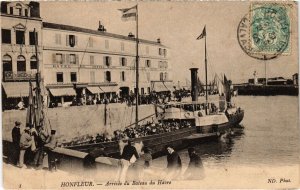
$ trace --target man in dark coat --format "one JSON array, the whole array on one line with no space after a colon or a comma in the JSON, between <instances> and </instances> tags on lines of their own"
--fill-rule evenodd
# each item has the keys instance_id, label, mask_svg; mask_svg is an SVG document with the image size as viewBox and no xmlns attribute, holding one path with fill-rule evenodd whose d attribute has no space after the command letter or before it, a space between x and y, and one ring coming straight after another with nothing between
<instances>
[{"instance_id":1,"label":"man in dark coat","mask_svg":"<svg viewBox=\"0 0 300 190\"><path fill-rule=\"evenodd\" d=\"M202 161L200 157L196 152L194 148L188 148L188 151L190 159L189 165L186 171L185 170L185 175L186 179L195 179L195 180L199 179L203 179L204 177L204 171Z\"/></svg>"},{"instance_id":2,"label":"man in dark coat","mask_svg":"<svg viewBox=\"0 0 300 190\"><path fill-rule=\"evenodd\" d=\"M130 165L134 162L132 158L134 156L135 156L135 160L139 158L139 154L138 154L136 149L133 145L132 147L132 143L129 139L128 142L128 143L123 149L121 157L120 164L121 167L117 174L118 178L119 181L124 182L126 178L127 172L128 169Z\"/></svg>"},{"instance_id":3,"label":"man in dark coat","mask_svg":"<svg viewBox=\"0 0 300 190\"><path fill-rule=\"evenodd\" d=\"M172 146L167 146L166 148L168 153L167 158L167 168L168 170L167 179L173 179L179 177L181 170L182 166L181 159L177 152L176 152Z\"/></svg>"},{"instance_id":4,"label":"man in dark coat","mask_svg":"<svg viewBox=\"0 0 300 190\"><path fill-rule=\"evenodd\" d=\"M21 122L17 121L15 122L15 126L12 130L12 139L14 150L13 148L12 153L11 162L15 165L19 164L18 163L20 151L20 146L19 148L21 134L20 132L20 128Z\"/></svg>"}]
</instances>

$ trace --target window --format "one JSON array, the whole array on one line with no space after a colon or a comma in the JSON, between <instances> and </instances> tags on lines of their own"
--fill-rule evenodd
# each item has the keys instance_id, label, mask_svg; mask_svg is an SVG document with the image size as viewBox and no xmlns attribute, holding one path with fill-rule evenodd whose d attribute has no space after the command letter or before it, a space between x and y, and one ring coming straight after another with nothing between
<instances>
[{"instance_id":1,"label":"window","mask_svg":"<svg viewBox=\"0 0 300 190\"><path fill-rule=\"evenodd\" d=\"M125 57L121 57L120 61L121 59L121 66L126 66L127 64L127 59Z\"/></svg>"},{"instance_id":2,"label":"window","mask_svg":"<svg viewBox=\"0 0 300 190\"><path fill-rule=\"evenodd\" d=\"M168 68L168 62L165 62L164 64L165 68Z\"/></svg>"},{"instance_id":3,"label":"window","mask_svg":"<svg viewBox=\"0 0 300 190\"><path fill-rule=\"evenodd\" d=\"M22 6L19 4L17 4L16 7L17 12L19 16L22 16Z\"/></svg>"},{"instance_id":4,"label":"window","mask_svg":"<svg viewBox=\"0 0 300 190\"><path fill-rule=\"evenodd\" d=\"M125 50L124 43L125 42L121 42L121 51L124 51Z\"/></svg>"},{"instance_id":5,"label":"window","mask_svg":"<svg viewBox=\"0 0 300 190\"><path fill-rule=\"evenodd\" d=\"M146 75L148 83L149 82L151 78L150 77L150 72L147 72Z\"/></svg>"},{"instance_id":6,"label":"window","mask_svg":"<svg viewBox=\"0 0 300 190\"><path fill-rule=\"evenodd\" d=\"M162 68L163 63L161 62L163 61L159 61L158 66L160 68Z\"/></svg>"},{"instance_id":7,"label":"window","mask_svg":"<svg viewBox=\"0 0 300 190\"><path fill-rule=\"evenodd\" d=\"M13 14L13 7L10 7L10 14Z\"/></svg>"},{"instance_id":8,"label":"window","mask_svg":"<svg viewBox=\"0 0 300 190\"><path fill-rule=\"evenodd\" d=\"M162 55L162 50L163 49L159 48L159 53L158 51L159 55Z\"/></svg>"},{"instance_id":9,"label":"window","mask_svg":"<svg viewBox=\"0 0 300 190\"><path fill-rule=\"evenodd\" d=\"M111 57L109 56L105 56L104 59L104 65L108 67L111 66Z\"/></svg>"},{"instance_id":10,"label":"window","mask_svg":"<svg viewBox=\"0 0 300 190\"><path fill-rule=\"evenodd\" d=\"M71 82L77 82L77 73L75 72L71 72L70 74Z\"/></svg>"},{"instance_id":11,"label":"window","mask_svg":"<svg viewBox=\"0 0 300 190\"><path fill-rule=\"evenodd\" d=\"M164 49L163 52L164 57L168 56L167 55L167 51L168 50Z\"/></svg>"},{"instance_id":12,"label":"window","mask_svg":"<svg viewBox=\"0 0 300 190\"><path fill-rule=\"evenodd\" d=\"M70 60L70 64L76 64L76 55L74 54L70 54L70 58L69 56Z\"/></svg>"},{"instance_id":13,"label":"window","mask_svg":"<svg viewBox=\"0 0 300 190\"><path fill-rule=\"evenodd\" d=\"M61 44L61 34L55 34L55 44Z\"/></svg>"},{"instance_id":14,"label":"window","mask_svg":"<svg viewBox=\"0 0 300 190\"><path fill-rule=\"evenodd\" d=\"M144 92L144 88L141 88L141 93L143 96Z\"/></svg>"},{"instance_id":15,"label":"window","mask_svg":"<svg viewBox=\"0 0 300 190\"><path fill-rule=\"evenodd\" d=\"M30 59L30 69L32 70L37 69L37 61L36 56L32 56Z\"/></svg>"},{"instance_id":16,"label":"window","mask_svg":"<svg viewBox=\"0 0 300 190\"><path fill-rule=\"evenodd\" d=\"M106 71L105 74L105 82L111 82L111 75L110 71Z\"/></svg>"},{"instance_id":17,"label":"window","mask_svg":"<svg viewBox=\"0 0 300 190\"><path fill-rule=\"evenodd\" d=\"M90 71L90 81L91 83L95 83L95 71Z\"/></svg>"},{"instance_id":18,"label":"window","mask_svg":"<svg viewBox=\"0 0 300 190\"><path fill-rule=\"evenodd\" d=\"M146 54L149 54L149 46L146 46Z\"/></svg>"},{"instance_id":19,"label":"window","mask_svg":"<svg viewBox=\"0 0 300 190\"><path fill-rule=\"evenodd\" d=\"M94 65L94 56L90 56L90 65Z\"/></svg>"},{"instance_id":20,"label":"window","mask_svg":"<svg viewBox=\"0 0 300 190\"><path fill-rule=\"evenodd\" d=\"M76 44L76 36L74 35L67 35L67 45L71 46L69 47L74 47Z\"/></svg>"},{"instance_id":21,"label":"window","mask_svg":"<svg viewBox=\"0 0 300 190\"><path fill-rule=\"evenodd\" d=\"M168 80L168 73L166 71L164 75L164 80Z\"/></svg>"},{"instance_id":22,"label":"window","mask_svg":"<svg viewBox=\"0 0 300 190\"><path fill-rule=\"evenodd\" d=\"M63 63L62 54L56 53L55 56L55 63L63 64L61 63Z\"/></svg>"},{"instance_id":23,"label":"window","mask_svg":"<svg viewBox=\"0 0 300 190\"><path fill-rule=\"evenodd\" d=\"M11 44L11 30L6 29L2 29L2 43L9 44Z\"/></svg>"},{"instance_id":24,"label":"window","mask_svg":"<svg viewBox=\"0 0 300 190\"><path fill-rule=\"evenodd\" d=\"M109 49L109 41L107 40L105 40L105 49Z\"/></svg>"},{"instance_id":25,"label":"window","mask_svg":"<svg viewBox=\"0 0 300 190\"><path fill-rule=\"evenodd\" d=\"M38 33L36 32L29 32L29 37L30 45L35 45L35 36L36 34L36 38L37 42L36 44L38 44Z\"/></svg>"},{"instance_id":26,"label":"window","mask_svg":"<svg viewBox=\"0 0 300 190\"><path fill-rule=\"evenodd\" d=\"M21 31L17 30L16 33L16 44L25 44L25 34L24 36L25 32L23 31Z\"/></svg>"},{"instance_id":27,"label":"window","mask_svg":"<svg viewBox=\"0 0 300 190\"><path fill-rule=\"evenodd\" d=\"M63 80L63 73L61 72L57 72L59 73L56 73L57 82L60 83L61 82L62 84Z\"/></svg>"},{"instance_id":28,"label":"window","mask_svg":"<svg viewBox=\"0 0 300 190\"><path fill-rule=\"evenodd\" d=\"M163 81L164 79L164 74L162 73L160 73L160 81Z\"/></svg>"},{"instance_id":29,"label":"window","mask_svg":"<svg viewBox=\"0 0 300 190\"><path fill-rule=\"evenodd\" d=\"M89 41L88 45L89 47L93 47L93 38L91 37L89 37Z\"/></svg>"},{"instance_id":30,"label":"window","mask_svg":"<svg viewBox=\"0 0 300 190\"><path fill-rule=\"evenodd\" d=\"M125 81L126 80L125 75L125 71L122 71L121 74L121 81Z\"/></svg>"},{"instance_id":31,"label":"window","mask_svg":"<svg viewBox=\"0 0 300 190\"><path fill-rule=\"evenodd\" d=\"M12 60L11 56L7 55L4 55L2 59L3 65L3 72L10 71L11 73L12 69Z\"/></svg>"},{"instance_id":32,"label":"window","mask_svg":"<svg viewBox=\"0 0 300 190\"><path fill-rule=\"evenodd\" d=\"M149 86L147 89L148 93L149 95L151 91L151 90Z\"/></svg>"},{"instance_id":33,"label":"window","mask_svg":"<svg viewBox=\"0 0 300 190\"><path fill-rule=\"evenodd\" d=\"M20 71L26 71L26 61L24 56L20 55L17 57L17 69L18 73Z\"/></svg>"},{"instance_id":34,"label":"window","mask_svg":"<svg viewBox=\"0 0 300 190\"><path fill-rule=\"evenodd\" d=\"M23 10L25 11L25 17L28 17L28 10L27 9Z\"/></svg>"},{"instance_id":35,"label":"window","mask_svg":"<svg viewBox=\"0 0 300 190\"><path fill-rule=\"evenodd\" d=\"M151 60L147 60L144 62L146 62L145 66L149 68L150 66L151 68Z\"/></svg>"}]
</instances>

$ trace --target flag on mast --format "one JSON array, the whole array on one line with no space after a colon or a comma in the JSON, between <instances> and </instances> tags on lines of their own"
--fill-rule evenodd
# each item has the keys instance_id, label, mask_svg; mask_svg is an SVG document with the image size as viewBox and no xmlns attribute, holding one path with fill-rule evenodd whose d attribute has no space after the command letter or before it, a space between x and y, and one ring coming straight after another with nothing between
<instances>
[{"instance_id":1,"label":"flag on mast","mask_svg":"<svg viewBox=\"0 0 300 190\"><path fill-rule=\"evenodd\" d=\"M200 35L197 39L198 40L202 39L202 38L206 37L206 25L203 29L202 33Z\"/></svg>"},{"instance_id":2,"label":"flag on mast","mask_svg":"<svg viewBox=\"0 0 300 190\"><path fill-rule=\"evenodd\" d=\"M136 20L137 14L137 5L134 6L130 8L120 9L119 9L122 13L122 17L121 17L123 21L134 20Z\"/></svg>"}]
</instances>

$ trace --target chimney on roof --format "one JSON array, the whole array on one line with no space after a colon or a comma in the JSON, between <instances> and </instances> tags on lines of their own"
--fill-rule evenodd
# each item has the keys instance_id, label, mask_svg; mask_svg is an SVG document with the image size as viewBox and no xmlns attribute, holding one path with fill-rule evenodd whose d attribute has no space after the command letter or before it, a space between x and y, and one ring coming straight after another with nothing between
<instances>
[{"instance_id":1,"label":"chimney on roof","mask_svg":"<svg viewBox=\"0 0 300 190\"><path fill-rule=\"evenodd\" d=\"M99 24L98 31L105 32L106 32L106 30L104 26L104 25L101 24L101 21L99 21Z\"/></svg>"},{"instance_id":2,"label":"chimney on roof","mask_svg":"<svg viewBox=\"0 0 300 190\"><path fill-rule=\"evenodd\" d=\"M130 32L128 35L128 37L133 38L136 36Z\"/></svg>"},{"instance_id":3,"label":"chimney on roof","mask_svg":"<svg viewBox=\"0 0 300 190\"><path fill-rule=\"evenodd\" d=\"M157 40L157 43L161 43L161 41L159 37Z\"/></svg>"}]
</instances>

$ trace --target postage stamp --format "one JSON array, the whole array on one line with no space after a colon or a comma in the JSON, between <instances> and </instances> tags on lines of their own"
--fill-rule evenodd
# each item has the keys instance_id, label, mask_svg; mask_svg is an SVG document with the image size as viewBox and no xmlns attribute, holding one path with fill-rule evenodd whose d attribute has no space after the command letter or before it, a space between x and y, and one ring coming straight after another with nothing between
<instances>
[{"instance_id":1,"label":"postage stamp","mask_svg":"<svg viewBox=\"0 0 300 190\"><path fill-rule=\"evenodd\" d=\"M277 3L252 3L250 7L250 11L241 21L238 27L238 39L241 46L244 51L250 56L259 59L272 59L277 57L278 55L287 54L289 53L291 48L290 43L291 43L290 36L291 31L290 10L290 5L283 4Z\"/></svg>"}]
</instances>

